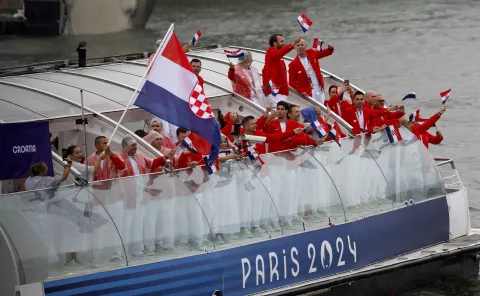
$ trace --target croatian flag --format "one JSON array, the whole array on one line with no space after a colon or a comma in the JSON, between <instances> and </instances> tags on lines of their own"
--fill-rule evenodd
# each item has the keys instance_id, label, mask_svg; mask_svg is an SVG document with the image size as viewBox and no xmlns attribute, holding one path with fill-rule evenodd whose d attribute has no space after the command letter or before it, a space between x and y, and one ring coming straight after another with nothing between
<instances>
[{"instance_id":1,"label":"croatian flag","mask_svg":"<svg viewBox=\"0 0 480 296\"><path fill-rule=\"evenodd\" d=\"M297 19L304 33L307 31L312 24L312 22L305 14L301 14Z\"/></svg>"},{"instance_id":2,"label":"croatian flag","mask_svg":"<svg viewBox=\"0 0 480 296\"><path fill-rule=\"evenodd\" d=\"M203 138L211 144L209 159L209 166L217 159L220 146L220 130L212 110L201 86L178 39L172 29L167 34L163 46L158 49L155 59L146 78L145 82L133 104L144 109L170 123L179 127L182 127L195 133Z\"/></svg>"},{"instance_id":3,"label":"croatian flag","mask_svg":"<svg viewBox=\"0 0 480 296\"><path fill-rule=\"evenodd\" d=\"M325 130L325 126L322 124L317 120L316 119L313 123L312 128L316 131L320 138L324 138L327 134L327 131Z\"/></svg>"},{"instance_id":4,"label":"croatian flag","mask_svg":"<svg viewBox=\"0 0 480 296\"><path fill-rule=\"evenodd\" d=\"M410 114L409 117L409 122L418 121L420 120L418 120L420 117L419 112L420 112L418 108L415 112Z\"/></svg>"},{"instance_id":5,"label":"croatian flag","mask_svg":"<svg viewBox=\"0 0 480 296\"><path fill-rule=\"evenodd\" d=\"M207 162L208 162L207 157L204 157L204 161L206 165L206 168L209 175L210 175L216 172L220 171L220 167L218 161L215 161L212 165L208 165Z\"/></svg>"},{"instance_id":6,"label":"croatian flag","mask_svg":"<svg viewBox=\"0 0 480 296\"><path fill-rule=\"evenodd\" d=\"M242 49L240 49L233 51L225 50L224 48L224 53L225 53L228 59L239 59L237 58L242 57L246 54L245 53Z\"/></svg>"},{"instance_id":7,"label":"croatian flag","mask_svg":"<svg viewBox=\"0 0 480 296\"><path fill-rule=\"evenodd\" d=\"M276 96L277 95L279 90L276 86L272 81L273 80L269 80L268 85L269 88L273 96Z\"/></svg>"},{"instance_id":8,"label":"croatian flag","mask_svg":"<svg viewBox=\"0 0 480 296\"><path fill-rule=\"evenodd\" d=\"M260 157L258 153L255 149L256 145L252 145L247 148L248 150L246 154L249 159L257 165L263 165L264 163L263 161Z\"/></svg>"},{"instance_id":9,"label":"croatian flag","mask_svg":"<svg viewBox=\"0 0 480 296\"><path fill-rule=\"evenodd\" d=\"M337 123L335 121L333 127L329 125L329 134L328 132L329 137L333 140L341 147L341 144L339 143L340 137L340 131Z\"/></svg>"},{"instance_id":10,"label":"croatian flag","mask_svg":"<svg viewBox=\"0 0 480 296\"><path fill-rule=\"evenodd\" d=\"M385 130L390 143L393 144L394 144L402 140L402 138L396 126L392 125L385 127Z\"/></svg>"},{"instance_id":11,"label":"croatian flag","mask_svg":"<svg viewBox=\"0 0 480 296\"><path fill-rule=\"evenodd\" d=\"M202 31L198 30L197 31L194 35L192 39L192 46L194 47L197 43L201 36L201 32Z\"/></svg>"},{"instance_id":12,"label":"croatian flag","mask_svg":"<svg viewBox=\"0 0 480 296\"><path fill-rule=\"evenodd\" d=\"M450 96L451 90L452 89L449 89L441 93L440 94L442 101L442 105L446 103Z\"/></svg>"},{"instance_id":13,"label":"croatian flag","mask_svg":"<svg viewBox=\"0 0 480 296\"><path fill-rule=\"evenodd\" d=\"M312 48L316 49L320 51L322 50L322 47L324 43L323 40L317 39L319 38L314 38L314 40Z\"/></svg>"},{"instance_id":14,"label":"croatian flag","mask_svg":"<svg viewBox=\"0 0 480 296\"><path fill-rule=\"evenodd\" d=\"M192 141L189 137L184 137L186 138L182 141L182 145L191 152L194 153L198 153L198 152L195 148Z\"/></svg>"},{"instance_id":15,"label":"croatian flag","mask_svg":"<svg viewBox=\"0 0 480 296\"><path fill-rule=\"evenodd\" d=\"M309 107L301 110L301 113L303 117L310 125L313 129L319 136L321 138L325 137L328 133L325 129L325 125L319 121L315 112L315 111L314 107Z\"/></svg>"},{"instance_id":16,"label":"croatian flag","mask_svg":"<svg viewBox=\"0 0 480 296\"><path fill-rule=\"evenodd\" d=\"M407 94L407 96L406 94L402 100L403 101L409 99L416 99L416 94L415 92L411 92Z\"/></svg>"}]
</instances>

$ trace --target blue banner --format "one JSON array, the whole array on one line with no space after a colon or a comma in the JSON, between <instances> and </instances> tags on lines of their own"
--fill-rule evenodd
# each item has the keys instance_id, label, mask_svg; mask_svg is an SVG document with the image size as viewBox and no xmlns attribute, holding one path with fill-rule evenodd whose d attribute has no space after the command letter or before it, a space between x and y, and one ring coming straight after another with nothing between
<instances>
[{"instance_id":1,"label":"blue banner","mask_svg":"<svg viewBox=\"0 0 480 296\"><path fill-rule=\"evenodd\" d=\"M0 171L0 180L4 180L17 179L29 176L29 169L32 164L39 162L44 162L48 167L48 175L53 176L53 169L50 140L49 131L49 123L45 121L37 122L13 123L4 123L0 124L0 133L2 140L0 143L0 161L2 168Z\"/></svg>"},{"instance_id":2,"label":"blue banner","mask_svg":"<svg viewBox=\"0 0 480 296\"><path fill-rule=\"evenodd\" d=\"M213 291L220 290L226 295L246 295L344 272L349 271L449 240L449 216L446 196L332 227L306 232L210 253L76 277L44 283L45 295L102 295L116 293L115 295L212 295Z\"/></svg>"}]
</instances>

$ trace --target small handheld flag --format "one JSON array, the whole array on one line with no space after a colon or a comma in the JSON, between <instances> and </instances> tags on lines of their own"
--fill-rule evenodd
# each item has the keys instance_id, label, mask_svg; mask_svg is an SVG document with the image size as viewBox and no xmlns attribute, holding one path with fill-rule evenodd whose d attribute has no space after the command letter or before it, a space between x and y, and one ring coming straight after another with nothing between
<instances>
[{"instance_id":1,"label":"small handheld flag","mask_svg":"<svg viewBox=\"0 0 480 296\"><path fill-rule=\"evenodd\" d=\"M415 92L411 92L407 94L407 96L406 94L402 100L403 101L409 99L416 99L416 94Z\"/></svg>"},{"instance_id":2,"label":"small handheld flag","mask_svg":"<svg viewBox=\"0 0 480 296\"><path fill-rule=\"evenodd\" d=\"M440 93L441 98L442 102L442 106L443 105L446 103L449 98L451 93L451 89L449 89L445 91Z\"/></svg>"},{"instance_id":3,"label":"small handheld flag","mask_svg":"<svg viewBox=\"0 0 480 296\"><path fill-rule=\"evenodd\" d=\"M301 14L297 19L304 33L307 31L312 24L312 22L305 14Z\"/></svg>"},{"instance_id":4,"label":"small handheld flag","mask_svg":"<svg viewBox=\"0 0 480 296\"><path fill-rule=\"evenodd\" d=\"M279 89L276 86L272 81L273 80L269 80L268 85L269 88L271 92L274 97L278 94Z\"/></svg>"},{"instance_id":5,"label":"small handheld flag","mask_svg":"<svg viewBox=\"0 0 480 296\"><path fill-rule=\"evenodd\" d=\"M385 131L389 140L390 144L394 144L402 140L402 138L399 132L395 126L394 125L390 125L385 127Z\"/></svg>"},{"instance_id":6,"label":"small handheld flag","mask_svg":"<svg viewBox=\"0 0 480 296\"><path fill-rule=\"evenodd\" d=\"M248 147L248 151L246 152L246 156L256 165L260 166L264 164L264 163L260 157L258 153L255 149L255 145Z\"/></svg>"},{"instance_id":7,"label":"small handheld flag","mask_svg":"<svg viewBox=\"0 0 480 296\"><path fill-rule=\"evenodd\" d=\"M191 152L194 153L198 153L198 152L194 147L192 143L192 140L190 138L186 137L182 142L182 145Z\"/></svg>"},{"instance_id":8,"label":"small handheld flag","mask_svg":"<svg viewBox=\"0 0 480 296\"><path fill-rule=\"evenodd\" d=\"M204 157L204 160L208 174L210 175L216 172L220 171L220 167L217 160L212 165L208 165L208 161L207 157Z\"/></svg>"},{"instance_id":9,"label":"small handheld flag","mask_svg":"<svg viewBox=\"0 0 480 296\"><path fill-rule=\"evenodd\" d=\"M239 63L239 58L246 56L244 50L240 49L234 51L226 50L224 48L224 53L225 53L227 58L232 62L237 63Z\"/></svg>"},{"instance_id":10,"label":"small handheld flag","mask_svg":"<svg viewBox=\"0 0 480 296\"><path fill-rule=\"evenodd\" d=\"M320 51L322 50L322 47L324 43L324 41L317 38L314 38L314 40L312 48L316 49Z\"/></svg>"},{"instance_id":11,"label":"small handheld flag","mask_svg":"<svg viewBox=\"0 0 480 296\"><path fill-rule=\"evenodd\" d=\"M197 31L194 35L192 39L192 46L194 47L197 43L201 36L201 32L202 31L198 30Z\"/></svg>"}]
</instances>

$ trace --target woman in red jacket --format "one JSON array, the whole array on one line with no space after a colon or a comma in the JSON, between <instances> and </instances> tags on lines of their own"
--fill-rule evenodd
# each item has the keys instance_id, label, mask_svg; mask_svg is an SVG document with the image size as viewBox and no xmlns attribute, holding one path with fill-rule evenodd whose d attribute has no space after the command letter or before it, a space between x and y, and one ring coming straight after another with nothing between
<instances>
[{"instance_id":1,"label":"woman in red jacket","mask_svg":"<svg viewBox=\"0 0 480 296\"><path fill-rule=\"evenodd\" d=\"M249 99L263 107L267 107L267 101L262 89L262 81L260 78L258 70L252 65L253 60L252 55L249 51L244 51L244 55L241 57L239 57L239 63L236 65L230 62L230 67L228 73L228 78L232 81L232 85L234 92L239 94L248 99Z\"/></svg>"}]
</instances>

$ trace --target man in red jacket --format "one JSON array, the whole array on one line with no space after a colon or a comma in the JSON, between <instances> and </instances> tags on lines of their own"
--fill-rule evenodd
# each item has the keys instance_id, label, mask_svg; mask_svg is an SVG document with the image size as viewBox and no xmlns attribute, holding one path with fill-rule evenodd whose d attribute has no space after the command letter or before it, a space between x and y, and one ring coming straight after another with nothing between
<instances>
[{"instance_id":1,"label":"man in red jacket","mask_svg":"<svg viewBox=\"0 0 480 296\"><path fill-rule=\"evenodd\" d=\"M329 94L330 98L327 100L325 100L325 105L329 107L330 107L331 112L332 111L344 119L344 114L348 113L347 110L353 105L348 101L343 99L342 96L348 89L348 87L346 86L339 87L335 85L331 85L329 88ZM355 96L355 94L352 98L352 102L354 100ZM358 95L363 95L360 91Z\"/></svg>"},{"instance_id":2,"label":"man in red jacket","mask_svg":"<svg viewBox=\"0 0 480 296\"><path fill-rule=\"evenodd\" d=\"M291 133L294 129L299 128L303 129L303 125L298 122L300 116L299 107L295 105L291 106L288 102L280 101L277 105L277 118L272 120L267 120L262 130L264 132L268 134L276 134L284 132L288 132ZM287 150L296 148L300 145L320 145L322 141L316 141L305 134L301 133L284 140L270 143L268 148L269 152L274 152ZM287 118L288 111L293 116L297 117L298 116L297 121Z\"/></svg>"},{"instance_id":3,"label":"man in red jacket","mask_svg":"<svg viewBox=\"0 0 480 296\"><path fill-rule=\"evenodd\" d=\"M366 132L373 132L374 123L371 122L376 118L386 114L387 112L395 110L396 104L391 106L386 109L378 110L374 110L364 105L364 95L360 92L356 92L354 98L353 104L349 109L345 110L343 117L353 128L353 134L358 134Z\"/></svg>"},{"instance_id":4,"label":"man in red jacket","mask_svg":"<svg viewBox=\"0 0 480 296\"><path fill-rule=\"evenodd\" d=\"M405 113L404 105L396 105L398 106L398 110L397 111L389 112L382 116L376 118L371 122L372 126L372 129L375 131L380 128L386 125L397 124L399 123L399 119L403 117ZM373 109L376 110L381 110L387 108L383 105L385 104L385 100L382 95L376 95L375 99L373 101Z\"/></svg>"},{"instance_id":5,"label":"man in red jacket","mask_svg":"<svg viewBox=\"0 0 480 296\"><path fill-rule=\"evenodd\" d=\"M320 51L312 48L308 49L304 40L303 39L295 45L297 55L293 61L289 65L289 82L291 87L292 87L304 96L311 96L317 101L323 104L325 100L324 89L324 83L323 76L320 69L320 64L318 60L333 54L334 48L330 43L327 48Z\"/></svg>"},{"instance_id":6,"label":"man in red jacket","mask_svg":"<svg viewBox=\"0 0 480 296\"><path fill-rule=\"evenodd\" d=\"M282 34L275 34L271 36L269 41L270 47L266 52L265 59L265 66L264 66L267 84L270 83L270 87L272 88L272 94L268 95L267 102L274 104L282 100L287 101L289 92L286 67L282 58L293 49L296 44L300 42L301 38L297 36L292 44L285 45L285 40ZM274 92L278 92L275 96Z\"/></svg>"},{"instance_id":7,"label":"man in red jacket","mask_svg":"<svg viewBox=\"0 0 480 296\"><path fill-rule=\"evenodd\" d=\"M443 135L438 131L436 137L428 133L428 129L434 125L440 118L442 114L446 111L446 105L442 105L439 111L427 120L421 124L415 123L416 122L409 123L409 120L405 118L400 119L400 123L405 127L411 131L417 138L421 140L428 150L429 144L439 144L443 139Z\"/></svg>"}]
</instances>

